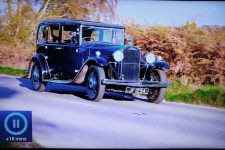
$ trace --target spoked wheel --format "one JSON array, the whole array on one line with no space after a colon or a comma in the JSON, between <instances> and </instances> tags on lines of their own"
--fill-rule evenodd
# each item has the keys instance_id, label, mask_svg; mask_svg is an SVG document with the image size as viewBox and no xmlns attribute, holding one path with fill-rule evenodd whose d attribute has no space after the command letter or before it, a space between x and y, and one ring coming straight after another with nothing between
<instances>
[{"instance_id":1,"label":"spoked wheel","mask_svg":"<svg viewBox=\"0 0 225 150\"><path fill-rule=\"evenodd\" d=\"M149 88L149 92L147 96L148 100L149 100L149 102L155 103L157 104L162 102L165 96L166 92L166 88ZM161 70L157 69L153 71L150 75L150 80L153 81L159 81L166 82L167 80L165 72Z\"/></svg>"},{"instance_id":2,"label":"spoked wheel","mask_svg":"<svg viewBox=\"0 0 225 150\"><path fill-rule=\"evenodd\" d=\"M42 82L41 74L41 70L39 65L36 61L33 65L31 74L31 78L33 90L41 92L45 90L46 85L47 84Z\"/></svg>"},{"instance_id":3,"label":"spoked wheel","mask_svg":"<svg viewBox=\"0 0 225 150\"><path fill-rule=\"evenodd\" d=\"M101 80L105 79L105 73L103 69L104 68L102 68L95 66L91 66L88 71L86 77L86 86L88 99L96 102L100 101L104 95L105 89L105 85L103 85L101 84Z\"/></svg>"}]
</instances>

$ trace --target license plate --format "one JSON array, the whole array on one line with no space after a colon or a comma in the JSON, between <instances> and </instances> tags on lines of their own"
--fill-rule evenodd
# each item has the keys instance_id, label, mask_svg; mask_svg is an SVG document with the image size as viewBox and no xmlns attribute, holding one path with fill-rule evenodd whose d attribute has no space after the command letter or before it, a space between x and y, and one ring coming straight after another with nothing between
<instances>
[{"instance_id":1,"label":"license plate","mask_svg":"<svg viewBox=\"0 0 225 150\"><path fill-rule=\"evenodd\" d=\"M125 93L134 94L148 94L149 90L148 88L136 88L130 87L126 87L126 89Z\"/></svg>"}]
</instances>

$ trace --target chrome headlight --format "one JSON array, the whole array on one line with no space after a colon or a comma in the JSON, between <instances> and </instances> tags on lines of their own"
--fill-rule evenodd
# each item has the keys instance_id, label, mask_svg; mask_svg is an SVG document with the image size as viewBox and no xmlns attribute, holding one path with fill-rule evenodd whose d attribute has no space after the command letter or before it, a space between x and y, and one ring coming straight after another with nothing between
<instances>
[{"instance_id":1,"label":"chrome headlight","mask_svg":"<svg viewBox=\"0 0 225 150\"><path fill-rule=\"evenodd\" d=\"M113 55L114 60L118 62L122 61L124 59L124 55L122 51L121 51L118 50L114 52Z\"/></svg>"},{"instance_id":2,"label":"chrome headlight","mask_svg":"<svg viewBox=\"0 0 225 150\"><path fill-rule=\"evenodd\" d=\"M153 54L155 53L150 52L146 54L145 57L147 62L149 63L153 63L156 59L155 55Z\"/></svg>"},{"instance_id":3,"label":"chrome headlight","mask_svg":"<svg viewBox=\"0 0 225 150\"><path fill-rule=\"evenodd\" d=\"M162 59L163 61L163 57L161 56L157 56L157 60L161 61Z\"/></svg>"}]
</instances>

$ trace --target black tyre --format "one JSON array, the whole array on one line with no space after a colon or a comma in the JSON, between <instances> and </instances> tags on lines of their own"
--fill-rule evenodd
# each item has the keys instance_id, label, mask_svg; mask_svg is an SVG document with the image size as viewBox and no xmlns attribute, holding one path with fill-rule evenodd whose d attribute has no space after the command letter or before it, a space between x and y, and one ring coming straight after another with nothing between
<instances>
[{"instance_id":1,"label":"black tyre","mask_svg":"<svg viewBox=\"0 0 225 150\"><path fill-rule=\"evenodd\" d=\"M44 91L47 83L43 82L42 81L41 69L39 65L39 63L35 62L32 67L31 75L31 79L32 85L33 90L41 92Z\"/></svg>"},{"instance_id":2,"label":"black tyre","mask_svg":"<svg viewBox=\"0 0 225 150\"><path fill-rule=\"evenodd\" d=\"M165 96L166 92L166 88L150 88L147 97L149 101L149 102L158 104L162 102ZM167 80L165 72L161 70L157 69L153 71L150 75L150 80L155 81L159 81L166 82Z\"/></svg>"},{"instance_id":3,"label":"black tyre","mask_svg":"<svg viewBox=\"0 0 225 150\"><path fill-rule=\"evenodd\" d=\"M105 73L103 69L103 68L95 66L91 66L88 71L86 77L85 81L86 85L88 99L92 101L99 102L102 98L104 96L105 90L105 85L103 85L101 84L101 80L105 79Z\"/></svg>"}]
</instances>

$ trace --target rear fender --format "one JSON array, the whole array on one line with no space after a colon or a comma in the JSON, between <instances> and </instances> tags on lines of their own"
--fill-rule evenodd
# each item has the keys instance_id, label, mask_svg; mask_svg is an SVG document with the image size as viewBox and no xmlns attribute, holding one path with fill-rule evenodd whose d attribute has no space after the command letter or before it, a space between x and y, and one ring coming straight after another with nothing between
<instances>
[{"instance_id":1,"label":"rear fender","mask_svg":"<svg viewBox=\"0 0 225 150\"><path fill-rule=\"evenodd\" d=\"M41 70L42 78L46 79L49 78L50 78L49 68L46 60L44 55L39 53L40 54L37 54L33 55L29 63L28 70L27 78L28 77L29 78L31 77L31 73L32 67L35 62L38 62L40 66Z\"/></svg>"}]
</instances>

